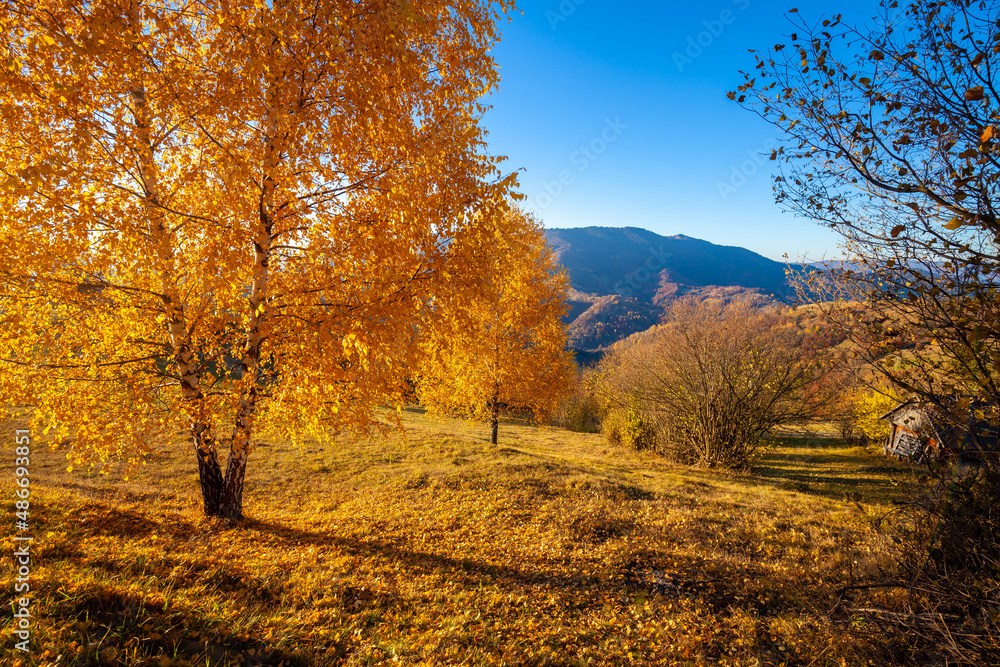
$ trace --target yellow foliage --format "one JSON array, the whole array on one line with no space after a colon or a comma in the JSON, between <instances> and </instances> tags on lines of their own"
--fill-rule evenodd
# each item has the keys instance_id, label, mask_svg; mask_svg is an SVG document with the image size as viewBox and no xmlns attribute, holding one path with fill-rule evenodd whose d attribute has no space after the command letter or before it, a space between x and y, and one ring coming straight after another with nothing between
<instances>
[{"instance_id":1,"label":"yellow foliage","mask_svg":"<svg viewBox=\"0 0 1000 667\"><path fill-rule=\"evenodd\" d=\"M636 450L652 449L656 447L657 441L657 435L654 426L646 420L634 406L623 408L611 408L601 423L602 432L609 443L623 446Z\"/></svg>"},{"instance_id":2,"label":"yellow foliage","mask_svg":"<svg viewBox=\"0 0 1000 667\"><path fill-rule=\"evenodd\" d=\"M482 274L464 277L469 283L438 303L437 319L425 337L417 390L421 401L434 412L461 415L494 424L493 441L500 415L529 411L537 418L551 413L569 391L573 376L573 366L562 318L566 310L565 300L569 279L556 263L539 221L519 209L503 204L485 212L477 233L455 243L451 253L461 265L481 267Z\"/></svg>"},{"instance_id":3,"label":"yellow foliage","mask_svg":"<svg viewBox=\"0 0 1000 667\"><path fill-rule=\"evenodd\" d=\"M890 431L890 423L879 418L900 403L901 399L896 393L891 390L879 391L871 390L869 391L859 391L854 395L852 403L856 429L866 436L870 441L883 441L887 439Z\"/></svg>"},{"instance_id":4,"label":"yellow foliage","mask_svg":"<svg viewBox=\"0 0 1000 667\"><path fill-rule=\"evenodd\" d=\"M4 164L0 180L0 395L74 443L74 458L101 462L142 457L159 440L186 429L195 443L208 514L241 515L243 474L255 435L268 431L291 437L376 425L372 406L402 403L417 344L413 334L428 303L449 284L449 271L460 270L446 248L474 224L470 203L506 193L514 180L499 173L496 159L484 154L479 101L499 80L490 51L499 36L495 23L512 5L507 1L427 0L420 3L204 1L192 12L172 3L39 1L0 12L0 145ZM218 451L221 442L230 452L224 485Z\"/></svg>"}]
</instances>

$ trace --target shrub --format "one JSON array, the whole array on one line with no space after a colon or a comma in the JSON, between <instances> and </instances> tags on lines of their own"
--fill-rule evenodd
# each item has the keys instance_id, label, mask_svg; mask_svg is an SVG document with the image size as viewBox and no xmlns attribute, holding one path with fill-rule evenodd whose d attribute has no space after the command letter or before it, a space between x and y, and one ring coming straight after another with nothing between
<instances>
[{"instance_id":1,"label":"shrub","mask_svg":"<svg viewBox=\"0 0 1000 667\"><path fill-rule=\"evenodd\" d=\"M601 405L591 388L588 376L584 375L578 379L572 391L564 400L554 415L553 424L574 432L589 433L598 433L601 429Z\"/></svg>"},{"instance_id":2,"label":"shrub","mask_svg":"<svg viewBox=\"0 0 1000 667\"><path fill-rule=\"evenodd\" d=\"M763 437L773 427L803 419L806 409L802 391L811 379L811 369L800 359L790 318L774 310L759 308L746 300L725 305L684 299L675 302L665 323L642 338L615 348L599 366L601 395L618 413L608 417L605 432L611 438L624 438L621 433L640 424L652 435L660 433L659 451L681 462L714 467L748 467L760 445Z\"/></svg>"},{"instance_id":3,"label":"shrub","mask_svg":"<svg viewBox=\"0 0 1000 667\"><path fill-rule=\"evenodd\" d=\"M633 404L626 407L618 407L610 409L605 416L601 423L601 430L608 442L615 445L620 445L636 450L656 449L657 443L657 436L655 426L641 414L637 406Z\"/></svg>"},{"instance_id":4,"label":"shrub","mask_svg":"<svg viewBox=\"0 0 1000 667\"><path fill-rule=\"evenodd\" d=\"M901 402L899 396L890 390L885 392L881 391L872 390L868 391L860 391L855 394L852 402L853 422L853 430L859 433L870 442L885 442L889 435L891 426L889 422L879 418Z\"/></svg>"},{"instance_id":5,"label":"shrub","mask_svg":"<svg viewBox=\"0 0 1000 667\"><path fill-rule=\"evenodd\" d=\"M847 414L835 420L835 425L842 440L853 446L866 446L869 442L867 436L858 429L853 415Z\"/></svg>"}]
</instances>

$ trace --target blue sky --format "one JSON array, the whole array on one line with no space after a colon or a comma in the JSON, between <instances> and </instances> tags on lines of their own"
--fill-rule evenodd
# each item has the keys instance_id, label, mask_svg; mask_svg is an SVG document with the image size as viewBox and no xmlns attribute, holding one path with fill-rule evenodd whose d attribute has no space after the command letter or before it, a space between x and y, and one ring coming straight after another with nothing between
<instances>
[{"instance_id":1,"label":"blue sky","mask_svg":"<svg viewBox=\"0 0 1000 667\"><path fill-rule=\"evenodd\" d=\"M725 97L742 81L739 71L752 69L754 61L749 49L768 49L792 31L784 13L795 6L809 20L839 10L850 23L868 23L877 11L877 0L848 0L835 4L764 0L708 0L698 3L619 0L521 0L520 11L503 29L503 40L494 53L501 70L500 90L487 101L493 108L484 118L492 154L508 156L507 170L521 169L521 190L528 198L528 208L540 216L547 227L637 226L666 235L683 234L720 244L742 246L776 260L838 256L838 236L810 221L782 212L773 201L770 175L775 164L759 157L777 143L777 130Z\"/></svg>"}]
</instances>

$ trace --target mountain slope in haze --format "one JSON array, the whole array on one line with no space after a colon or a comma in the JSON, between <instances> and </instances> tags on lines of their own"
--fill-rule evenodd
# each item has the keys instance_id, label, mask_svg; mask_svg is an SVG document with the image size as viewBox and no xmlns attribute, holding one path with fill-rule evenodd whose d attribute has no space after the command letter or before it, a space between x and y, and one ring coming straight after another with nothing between
<instances>
[{"instance_id":1,"label":"mountain slope in haze","mask_svg":"<svg viewBox=\"0 0 1000 667\"><path fill-rule=\"evenodd\" d=\"M665 237L641 228L586 227L567 229L548 229L546 234L558 260L568 271L574 288L582 292L602 296L614 294L631 296L651 302L664 283L690 287L738 286L781 295L788 294L784 265L743 248L719 245L682 235Z\"/></svg>"},{"instance_id":2,"label":"mountain slope in haze","mask_svg":"<svg viewBox=\"0 0 1000 667\"><path fill-rule=\"evenodd\" d=\"M690 294L696 297L728 300L752 293L783 301L790 297L784 265L743 248L717 245L682 235L665 237L641 228L586 227L546 230L547 238L561 264L566 268L574 291L569 298L570 312L567 318L571 344L582 349L599 349L655 324L662 315L663 309L679 296Z\"/></svg>"}]
</instances>

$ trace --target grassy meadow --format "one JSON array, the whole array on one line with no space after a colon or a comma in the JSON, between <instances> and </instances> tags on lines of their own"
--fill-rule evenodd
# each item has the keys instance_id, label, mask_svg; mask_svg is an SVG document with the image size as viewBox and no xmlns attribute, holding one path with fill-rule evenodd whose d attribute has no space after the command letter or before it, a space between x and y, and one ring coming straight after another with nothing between
<instances>
[{"instance_id":1,"label":"grassy meadow","mask_svg":"<svg viewBox=\"0 0 1000 667\"><path fill-rule=\"evenodd\" d=\"M883 548L873 524L905 490L911 471L876 454L831 440L786 437L775 441L750 474L679 469L653 456L607 446L601 436L504 423L499 446L489 445L487 429L458 421L439 421L414 410L405 413L406 434L298 448L282 441L261 444L250 459L245 497L246 521L235 527L202 516L194 456L180 439L144 468L102 476L84 470L66 471L65 452L35 443L31 460L34 620L31 653L10 665L535 665L797 665L804 667L886 664L886 648L844 628L859 621L832 610L835 590L873 571ZM13 454L2 484L5 544L14 535ZM3 635L2 654L16 657L13 636ZM14 424L3 424L0 436L12 443ZM3 576L12 581L12 558L4 557Z\"/></svg>"}]
</instances>

